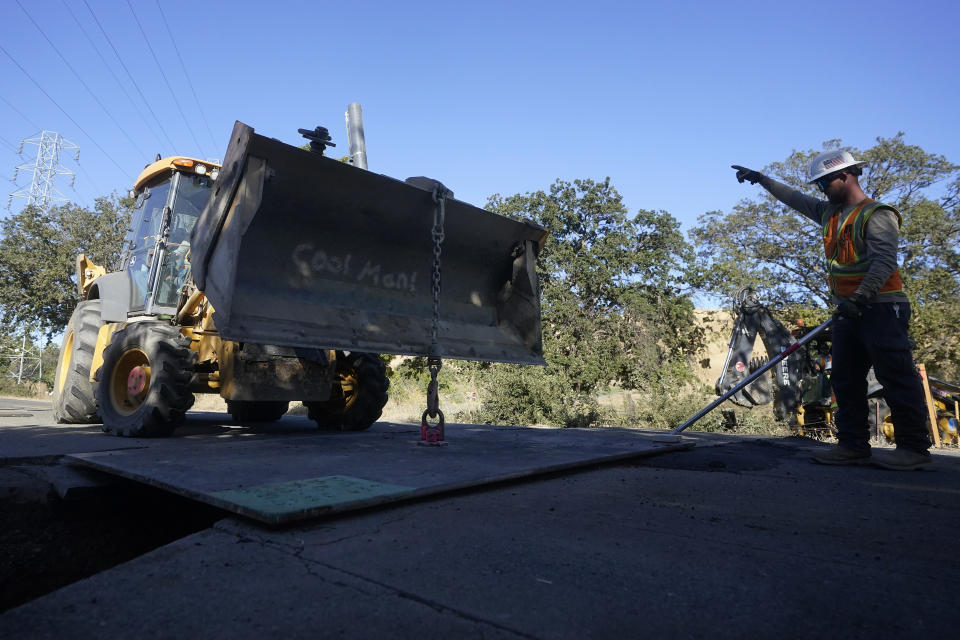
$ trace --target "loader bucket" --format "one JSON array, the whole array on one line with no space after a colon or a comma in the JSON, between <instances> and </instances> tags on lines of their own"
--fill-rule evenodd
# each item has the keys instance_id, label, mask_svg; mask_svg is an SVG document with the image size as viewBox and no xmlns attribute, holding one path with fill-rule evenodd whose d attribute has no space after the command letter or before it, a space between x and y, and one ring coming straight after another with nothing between
<instances>
[{"instance_id":1,"label":"loader bucket","mask_svg":"<svg viewBox=\"0 0 960 640\"><path fill-rule=\"evenodd\" d=\"M191 252L194 280L215 307L214 324L225 339L265 344L427 356L432 345L434 245L431 234L436 206L430 190L358 168L254 133L252 127L236 122L219 180L192 233ZM543 365L539 297L535 260L547 232L533 223L515 221L448 197L446 201L441 263L438 345L442 357Z\"/></svg>"}]
</instances>

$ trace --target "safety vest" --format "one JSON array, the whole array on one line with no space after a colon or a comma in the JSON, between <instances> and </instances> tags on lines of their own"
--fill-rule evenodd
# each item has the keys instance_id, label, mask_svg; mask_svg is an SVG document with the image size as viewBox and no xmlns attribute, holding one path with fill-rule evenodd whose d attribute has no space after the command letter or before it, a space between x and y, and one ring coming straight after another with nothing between
<instances>
[{"instance_id":1,"label":"safety vest","mask_svg":"<svg viewBox=\"0 0 960 640\"><path fill-rule=\"evenodd\" d=\"M831 291L835 296L844 297L852 296L862 281L869 269L871 262L865 254L865 230L868 219L874 211L883 208L892 210L897 217L899 227L902 223L902 217L894 207L867 198L860 203L841 221L842 207L837 206L827 212L826 219L823 225L823 240L827 262L828 276ZM884 285L880 288L879 293L890 293L902 291L902 283L899 270L895 269ZM864 248L864 255L857 251L857 238L861 239L860 245Z\"/></svg>"}]
</instances>

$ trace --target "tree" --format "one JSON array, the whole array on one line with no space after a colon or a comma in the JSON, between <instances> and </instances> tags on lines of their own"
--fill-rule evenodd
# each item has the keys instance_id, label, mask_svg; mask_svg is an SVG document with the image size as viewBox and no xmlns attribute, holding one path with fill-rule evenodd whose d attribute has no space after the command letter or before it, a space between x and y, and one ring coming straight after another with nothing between
<instances>
[{"instance_id":1,"label":"tree","mask_svg":"<svg viewBox=\"0 0 960 640\"><path fill-rule=\"evenodd\" d=\"M631 389L652 387L684 370L687 357L700 347L702 336L692 328L692 303L678 291L679 275L692 254L679 229L679 223L666 212L640 211L630 218L620 195L607 179L602 182L578 179L572 183L557 180L549 190L503 197L495 194L486 205L490 210L512 218L527 218L547 228L550 234L537 260L541 289L544 352L548 365L543 371L500 365L489 368L485 419L498 422L546 423L584 427L597 419L597 393L612 383Z\"/></svg>"},{"instance_id":2,"label":"tree","mask_svg":"<svg viewBox=\"0 0 960 640\"><path fill-rule=\"evenodd\" d=\"M75 277L76 256L83 252L96 263L110 267L115 266L129 219L130 202L115 196L97 198L93 210L69 203L46 211L30 205L0 224L0 301L4 322L8 324L37 326L50 337L65 326L79 299Z\"/></svg>"},{"instance_id":3,"label":"tree","mask_svg":"<svg viewBox=\"0 0 960 640\"><path fill-rule=\"evenodd\" d=\"M900 244L904 285L914 304L913 334L918 344L917 357L955 375L960 363L960 347L957 340L960 318L960 195L960 180L954 175L958 168L944 157L905 143L903 132L891 138L878 138L875 146L862 151L842 145L840 140L825 141L823 149L844 148L868 163L860 180L867 196L896 206L903 215ZM825 309L829 302L820 228L762 191L759 198L741 200L729 214L717 210L704 214L690 234L697 248L697 258L689 279L701 290L730 297L742 286L752 286L775 307L792 313L813 308ZM762 172L814 196L821 196L807 181L807 166L817 151L794 151L785 161L770 163ZM947 180L954 178L939 201L932 199L929 188Z\"/></svg>"},{"instance_id":4,"label":"tree","mask_svg":"<svg viewBox=\"0 0 960 640\"><path fill-rule=\"evenodd\" d=\"M910 218L903 226L901 246L904 257L901 269L914 310L911 331L916 343L915 358L924 363L933 375L953 380L960 378L960 249L960 205L947 210L938 203L924 200L912 209Z\"/></svg>"}]
</instances>

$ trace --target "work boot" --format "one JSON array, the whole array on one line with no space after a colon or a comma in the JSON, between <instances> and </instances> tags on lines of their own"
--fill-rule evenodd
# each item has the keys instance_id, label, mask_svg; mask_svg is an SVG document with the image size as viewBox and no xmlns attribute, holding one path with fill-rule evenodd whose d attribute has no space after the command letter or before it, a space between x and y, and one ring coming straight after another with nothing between
<instances>
[{"instance_id":1,"label":"work boot","mask_svg":"<svg viewBox=\"0 0 960 640\"><path fill-rule=\"evenodd\" d=\"M920 452L908 449L901 448L897 448L893 451L880 454L874 459L874 464L886 469L902 471L918 470L930 468L932 464L932 458L928 451Z\"/></svg>"},{"instance_id":2,"label":"work boot","mask_svg":"<svg viewBox=\"0 0 960 640\"><path fill-rule=\"evenodd\" d=\"M831 465L860 465L869 464L871 460L871 451L868 449L862 451L849 448L839 444L827 450L812 455L812 460L820 464Z\"/></svg>"}]
</instances>

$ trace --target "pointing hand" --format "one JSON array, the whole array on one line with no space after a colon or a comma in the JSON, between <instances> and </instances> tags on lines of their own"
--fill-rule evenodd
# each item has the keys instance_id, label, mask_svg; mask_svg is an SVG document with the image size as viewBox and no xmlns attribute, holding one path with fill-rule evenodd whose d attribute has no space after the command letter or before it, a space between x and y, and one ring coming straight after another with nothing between
<instances>
[{"instance_id":1,"label":"pointing hand","mask_svg":"<svg viewBox=\"0 0 960 640\"><path fill-rule=\"evenodd\" d=\"M745 180L750 182L751 184L755 184L761 180L764 176L758 172L739 165L731 165L733 169L737 170L736 177L739 183L743 183Z\"/></svg>"}]
</instances>

